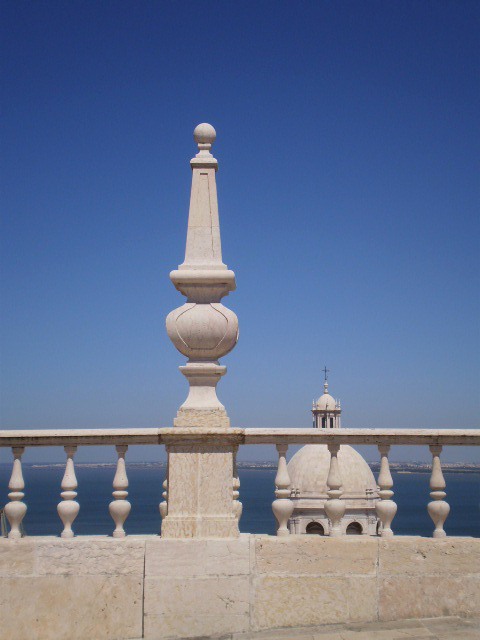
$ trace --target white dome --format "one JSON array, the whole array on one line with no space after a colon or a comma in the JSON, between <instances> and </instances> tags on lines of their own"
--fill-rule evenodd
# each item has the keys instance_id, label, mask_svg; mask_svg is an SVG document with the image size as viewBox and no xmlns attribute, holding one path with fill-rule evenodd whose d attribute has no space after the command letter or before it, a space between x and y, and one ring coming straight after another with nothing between
<instances>
[{"instance_id":1,"label":"white dome","mask_svg":"<svg viewBox=\"0 0 480 640\"><path fill-rule=\"evenodd\" d=\"M302 447L292 458L288 464L288 472L290 477L292 490L299 490L299 497L317 496L321 494L326 494L328 490L327 479L330 463L330 455L327 445L314 444ZM354 449L347 445L341 445L338 454L338 460L344 494L343 498L350 494L359 494L366 495L367 489L377 493L377 484L373 474L364 458Z\"/></svg>"},{"instance_id":2,"label":"white dome","mask_svg":"<svg viewBox=\"0 0 480 640\"><path fill-rule=\"evenodd\" d=\"M316 404L316 408L324 410L328 408L328 410L332 410L336 409L337 404L335 400L330 394L326 393L317 399Z\"/></svg>"}]
</instances>

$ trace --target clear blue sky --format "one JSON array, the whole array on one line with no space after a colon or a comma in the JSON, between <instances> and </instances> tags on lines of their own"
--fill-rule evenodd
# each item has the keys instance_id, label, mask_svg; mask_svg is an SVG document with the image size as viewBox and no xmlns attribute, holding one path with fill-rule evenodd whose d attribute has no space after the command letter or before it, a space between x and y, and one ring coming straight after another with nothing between
<instances>
[{"instance_id":1,"label":"clear blue sky","mask_svg":"<svg viewBox=\"0 0 480 640\"><path fill-rule=\"evenodd\" d=\"M1 428L169 426L188 388L177 368L184 360L167 338L163 319L184 300L169 281L168 272L183 261L191 175L189 161L195 152L192 130L201 121L211 122L217 130L218 186L224 261L237 273L237 290L223 301L239 316L240 342L223 362L229 369L218 390L235 426L310 426L311 399L322 392L321 367L329 366L331 393L342 400L345 427L480 427L479 238L479 3L466 1L161 2L139 1L9 2L1 3L2 85ZM29 452L25 459L64 459L63 450ZM112 452L82 450L77 460L112 458ZM129 453L130 459L155 458L159 452L139 448ZM243 458L273 457L273 451L243 451ZM394 452L393 459L422 456L404 451ZM461 452L460 459L476 459L472 452Z\"/></svg>"}]
</instances>

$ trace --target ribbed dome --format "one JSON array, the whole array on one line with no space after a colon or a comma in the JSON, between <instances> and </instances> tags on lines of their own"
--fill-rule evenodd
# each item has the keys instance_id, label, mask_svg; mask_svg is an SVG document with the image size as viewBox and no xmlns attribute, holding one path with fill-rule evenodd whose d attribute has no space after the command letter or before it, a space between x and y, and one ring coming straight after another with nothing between
<instances>
[{"instance_id":1,"label":"ribbed dome","mask_svg":"<svg viewBox=\"0 0 480 640\"><path fill-rule=\"evenodd\" d=\"M316 402L316 408L324 410L328 408L330 410L334 410L336 407L336 400L329 394L325 392Z\"/></svg>"},{"instance_id":2,"label":"ribbed dome","mask_svg":"<svg viewBox=\"0 0 480 640\"><path fill-rule=\"evenodd\" d=\"M326 483L330 464L330 455L327 445L314 445L303 446L292 458L288 464L288 471L291 482L291 488L299 491L300 495L325 494L329 491ZM377 484L373 474L364 458L354 449L347 445L341 445L338 455L338 460L345 498L347 494L366 494L366 490L369 489L376 493L377 489Z\"/></svg>"}]
</instances>

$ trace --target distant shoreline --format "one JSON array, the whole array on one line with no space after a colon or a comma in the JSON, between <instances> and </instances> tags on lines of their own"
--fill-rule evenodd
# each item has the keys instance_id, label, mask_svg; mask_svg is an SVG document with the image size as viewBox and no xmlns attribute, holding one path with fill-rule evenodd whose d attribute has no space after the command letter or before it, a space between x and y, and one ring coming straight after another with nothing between
<instances>
[{"instance_id":1,"label":"distant shoreline","mask_svg":"<svg viewBox=\"0 0 480 640\"><path fill-rule=\"evenodd\" d=\"M416 462L408 462L402 463L390 462L390 469L392 473L431 473L431 465L428 463ZM447 473L480 474L480 464L472 463L442 463L442 472ZM263 461L259 462L237 462L238 469L246 470L271 471L277 469L277 463L268 461ZM127 462L127 468L166 468L166 462L158 461L160 462ZM27 468L38 469L65 468L65 463L24 463L23 466ZM75 468L115 468L116 462L80 463L75 464ZM373 472L378 472L380 467L379 462L367 462ZM11 463L0 463L0 467L11 467Z\"/></svg>"}]
</instances>

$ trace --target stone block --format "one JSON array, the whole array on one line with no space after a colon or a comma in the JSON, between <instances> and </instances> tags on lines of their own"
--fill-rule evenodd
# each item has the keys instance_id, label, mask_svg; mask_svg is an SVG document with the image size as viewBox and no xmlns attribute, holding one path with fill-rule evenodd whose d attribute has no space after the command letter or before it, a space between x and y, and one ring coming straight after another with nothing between
<instances>
[{"instance_id":1,"label":"stone block","mask_svg":"<svg viewBox=\"0 0 480 640\"><path fill-rule=\"evenodd\" d=\"M448 538L439 539L404 536L391 539L379 539L379 570L381 575L457 575L480 574L480 539L474 538Z\"/></svg>"},{"instance_id":2,"label":"stone block","mask_svg":"<svg viewBox=\"0 0 480 640\"><path fill-rule=\"evenodd\" d=\"M354 575L345 579L346 585L346 596L348 608L348 622L368 622L378 620L378 590L377 577L366 577Z\"/></svg>"},{"instance_id":3,"label":"stone block","mask_svg":"<svg viewBox=\"0 0 480 640\"><path fill-rule=\"evenodd\" d=\"M333 575L357 574L362 575L375 575L377 560L377 539L365 537L355 537L331 538L327 537L298 535L285 537L255 536L255 554L256 570L260 573L279 573L302 574Z\"/></svg>"},{"instance_id":4,"label":"stone block","mask_svg":"<svg viewBox=\"0 0 480 640\"><path fill-rule=\"evenodd\" d=\"M83 640L87 638L98 640L113 640L142 637L142 581L140 577L124 576L51 576L35 577L33 586L31 577L3 578L0 593L0 614L2 637L18 640Z\"/></svg>"},{"instance_id":5,"label":"stone block","mask_svg":"<svg viewBox=\"0 0 480 640\"><path fill-rule=\"evenodd\" d=\"M86 537L69 539L53 538L36 542L36 553L35 572L37 576L50 575L70 575L74 576L95 575L143 576L145 540L128 537L123 539L106 538L98 539Z\"/></svg>"},{"instance_id":6,"label":"stone block","mask_svg":"<svg viewBox=\"0 0 480 640\"><path fill-rule=\"evenodd\" d=\"M7 577L16 577L33 575L35 564L35 550L38 543L34 540L25 538L17 540L12 540L4 538L0 538L0 578Z\"/></svg>"},{"instance_id":7,"label":"stone block","mask_svg":"<svg viewBox=\"0 0 480 640\"><path fill-rule=\"evenodd\" d=\"M379 620L395 620L413 618L424 618L446 616L463 616L467 617L476 616L480 610L480 576L449 577L445 576L426 576L418 575L413 580L411 576L393 576L379 577Z\"/></svg>"},{"instance_id":8,"label":"stone block","mask_svg":"<svg viewBox=\"0 0 480 640\"><path fill-rule=\"evenodd\" d=\"M230 428L230 420L226 413L225 409L212 409L208 410L184 409L180 408L177 412L177 415L173 422L174 427L182 427L186 428L190 427L203 428Z\"/></svg>"},{"instance_id":9,"label":"stone block","mask_svg":"<svg viewBox=\"0 0 480 640\"><path fill-rule=\"evenodd\" d=\"M161 537L168 538L215 537L220 538L239 537L238 525L233 506L233 453L232 446L208 445L168 445L168 514L162 522Z\"/></svg>"},{"instance_id":10,"label":"stone block","mask_svg":"<svg viewBox=\"0 0 480 640\"><path fill-rule=\"evenodd\" d=\"M366 577L357 576L351 577L321 576L261 575L254 582L254 628L261 629L280 627L289 627L372 620L376 619L377 603L376 576Z\"/></svg>"},{"instance_id":11,"label":"stone block","mask_svg":"<svg viewBox=\"0 0 480 640\"><path fill-rule=\"evenodd\" d=\"M174 577L211 576L218 575L225 576L248 575L250 570L250 537L244 536L234 539L191 539L183 540L158 538L146 542L145 576Z\"/></svg>"},{"instance_id":12,"label":"stone block","mask_svg":"<svg viewBox=\"0 0 480 640\"><path fill-rule=\"evenodd\" d=\"M237 576L236 577L172 578L146 578L144 597L144 638L156 640L160 637L185 637L210 636L216 634L227 634L249 631L249 576Z\"/></svg>"}]
</instances>

